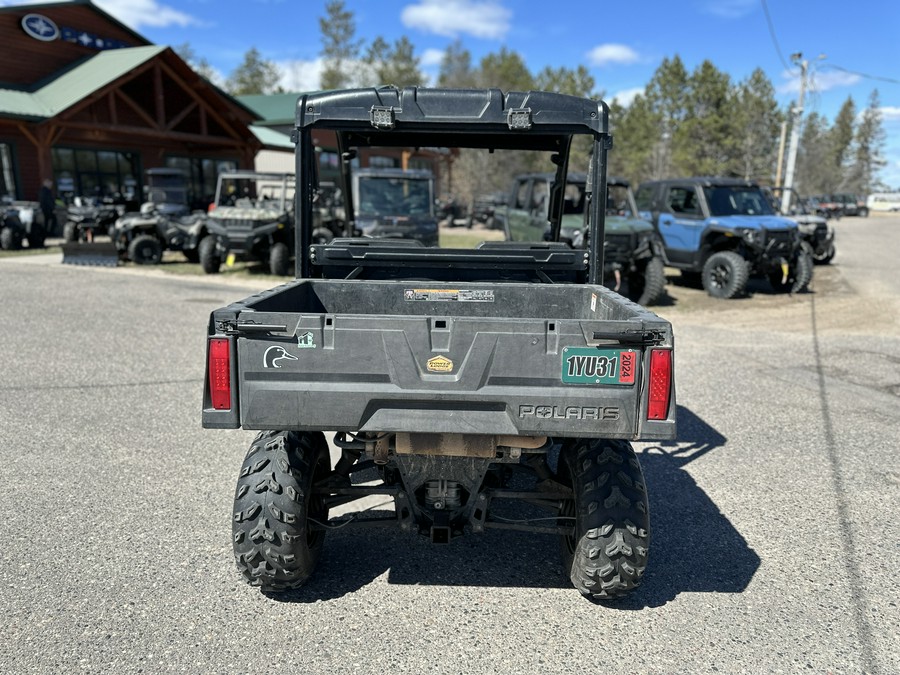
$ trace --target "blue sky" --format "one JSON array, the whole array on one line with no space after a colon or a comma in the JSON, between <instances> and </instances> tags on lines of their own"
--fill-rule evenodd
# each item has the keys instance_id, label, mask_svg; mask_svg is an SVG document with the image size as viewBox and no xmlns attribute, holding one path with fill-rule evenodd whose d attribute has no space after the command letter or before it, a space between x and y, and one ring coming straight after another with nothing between
<instances>
[{"instance_id":1,"label":"blue sky","mask_svg":"<svg viewBox=\"0 0 900 675\"><path fill-rule=\"evenodd\" d=\"M345 5L355 15L357 36L368 44L378 35L391 42L405 35L413 42L427 74L436 75L442 51L458 37L476 61L504 46L519 53L534 74L546 66L587 66L607 100L616 97L624 103L644 87L664 57L680 56L690 71L707 58L736 81L746 78L756 67L762 68L776 88L779 102L785 105L797 97L799 70L791 64L790 55L799 52L810 62L811 81L804 111L821 113L831 121L849 95L861 110L873 89L878 89L888 143L885 154L888 164L880 177L893 188L900 189L900 0L721 0L645 0L638 2L547 0L346 0ZM95 4L157 44L179 45L187 42L224 77L240 63L251 46L282 69L286 90L305 90L317 88L321 42L318 19L324 15L325 0L94 0ZM27 4L21 1L0 0L0 4Z\"/></svg>"}]
</instances>

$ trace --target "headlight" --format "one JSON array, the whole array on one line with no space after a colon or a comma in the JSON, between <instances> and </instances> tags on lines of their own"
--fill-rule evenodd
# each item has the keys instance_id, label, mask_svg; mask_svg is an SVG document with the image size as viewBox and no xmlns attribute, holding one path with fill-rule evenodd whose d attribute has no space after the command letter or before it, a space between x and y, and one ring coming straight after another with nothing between
<instances>
[{"instance_id":1,"label":"headlight","mask_svg":"<svg viewBox=\"0 0 900 675\"><path fill-rule=\"evenodd\" d=\"M737 231L743 240L748 244L752 246L757 246L761 244L762 240L762 231L754 228L737 228Z\"/></svg>"}]
</instances>

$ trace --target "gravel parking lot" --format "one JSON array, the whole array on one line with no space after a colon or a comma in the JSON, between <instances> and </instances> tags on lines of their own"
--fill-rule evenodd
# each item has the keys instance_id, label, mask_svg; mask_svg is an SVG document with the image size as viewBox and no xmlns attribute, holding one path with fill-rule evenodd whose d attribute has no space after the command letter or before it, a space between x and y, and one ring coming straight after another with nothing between
<instances>
[{"instance_id":1,"label":"gravel parking lot","mask_svg":"<svg viewBox=\"0 0 900 675\"><path fill-rule=\"evenodd\" d=\"M208 312L270 283L168 275L160 270L77 268L43 255L0 259L3 364L0 386L0 560L1 671L13 673L103 672L522 673L615 672L900 672L900 461L900 216L839 220L834 264L816 268L811 293L774 295L761 282L744 298L720 302L670 277L668 301L656 310L675 325L679 442L638 445L650 496L653 538L648 572L641 590L614 608L584 600L562 575L556 539L534 534L490 531L439 547L395 529L329 531L319 570L307 586L276 601L243 584L232 561L230 520L235 478L253 433L199 428Z\"/></svg>"}]
</instances>

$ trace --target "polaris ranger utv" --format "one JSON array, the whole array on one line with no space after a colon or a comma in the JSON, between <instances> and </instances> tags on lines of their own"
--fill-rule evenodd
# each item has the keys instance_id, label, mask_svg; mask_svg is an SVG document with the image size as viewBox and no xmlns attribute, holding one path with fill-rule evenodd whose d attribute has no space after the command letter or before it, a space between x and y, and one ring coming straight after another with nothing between
<instances>
[{"instance_id":1,"label":"polaris ranger utv","mask_svg":"<svg viewBox=\"0 0 900 675\"><path fill-rule=\"evenodd\" d=\"M565 574L583 595L613 601L638 587L647 564L650 535L647 491L631 440L674 440L676 431L672 328L669 322L602 286L607 151L611 144L605 103L553 93L387 87L306 94L298 100L293 138L297 147L297 279L214 311L209 322L202 420L204 428L260 430L239 472L232 522L236 566L250 584L275 593L300 586L314 573L329 528L390 524L446 545L462 534L504 529L555 536L560 543ZM327 244L312 244L314 200L319 179L313 134L332 133L343 162L343 189L351 185L351 160L359 152L416 148L474 149L508 170L517 166L506 153L529 154L528 165L555 171L549 197L550 241L486 241L471 249L428 247L416 240L339 237ZM559 240L569 168L586 173L587 250L576 250ZM385 495L393 502L393 511L333 516L328 511L371 495ZM569 156L576 134L588 137L591 153ZM336 461L331 460L325 433L333 433Z\"/></svg>"}]
</instances>

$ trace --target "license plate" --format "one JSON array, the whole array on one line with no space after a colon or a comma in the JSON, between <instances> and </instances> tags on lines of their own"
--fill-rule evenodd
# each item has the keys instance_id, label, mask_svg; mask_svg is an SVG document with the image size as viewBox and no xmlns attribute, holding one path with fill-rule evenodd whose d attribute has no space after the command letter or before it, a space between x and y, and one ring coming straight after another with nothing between
<instances>
[{"instance_id":1,"label":"license plate","mask_svg":"<svg viewBox=\"0 0 900 675\"><path fill-rule=\"evenodd\" d=\"M632 386L635 382L635 375L637 364L637 353L634 349L565 347L562 353L562 382L566 384L615 385Z\"/></svg>"}]
</instances>

